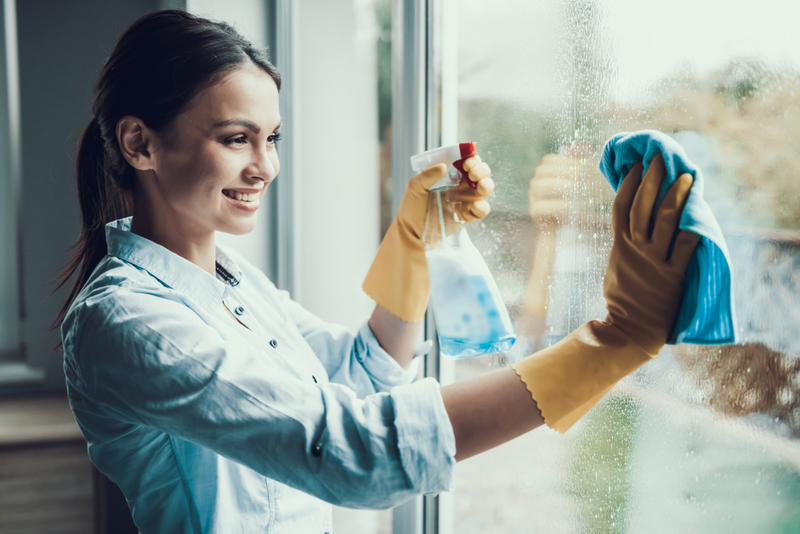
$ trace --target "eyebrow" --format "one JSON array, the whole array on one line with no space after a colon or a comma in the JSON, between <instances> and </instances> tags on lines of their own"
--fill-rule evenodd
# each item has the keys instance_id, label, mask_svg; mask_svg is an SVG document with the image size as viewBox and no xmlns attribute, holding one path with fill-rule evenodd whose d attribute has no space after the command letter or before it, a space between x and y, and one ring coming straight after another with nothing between
<instances>
[{"instance_id":1,"label":"eyebrow","mask_svg":"<svg viewBox=\"0 0 800 534\"><path fill-rule=\"evenodd\" d=\"M238 125L246 127L252 131L257 134L261 132L261 128L254 123L243 119L232 119L230 120L223 121L216 123L213 127L214 129L228 126L233 125ZM282 125L282 120L273 131L276 132L281 129Z\"/></svg>"},{"instance_id":2,"label":"eyebrow","mask_svg":"<svg viewBox=\"0 0 800 534\"><path fill-rule=\"evenodd\" d=\"M213 127L215 129L232 125L237 125L246 127L252 131L257 134L261 131L261 128L254 123L243 119L232 119L230 120L222 121L215 124Z\"/></svg>"}]
</instances>

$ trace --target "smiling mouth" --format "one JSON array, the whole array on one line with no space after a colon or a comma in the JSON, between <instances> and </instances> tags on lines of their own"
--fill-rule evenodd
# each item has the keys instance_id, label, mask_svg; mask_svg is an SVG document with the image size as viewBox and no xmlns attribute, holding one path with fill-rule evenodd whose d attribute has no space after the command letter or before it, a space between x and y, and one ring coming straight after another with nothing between
<instances>
[{"instance_id":1,"label":"smiling mouth","mask_svg":"<svg viewBox=\"0 0 800 534\"><path fill-rule=\"evenodd\" d=\"M259 193L251 193L247 194L229 190L223 190L222 193L232 199L246 202L250 202L255 201L259 199Z\"/></svg>"}]
</instances>

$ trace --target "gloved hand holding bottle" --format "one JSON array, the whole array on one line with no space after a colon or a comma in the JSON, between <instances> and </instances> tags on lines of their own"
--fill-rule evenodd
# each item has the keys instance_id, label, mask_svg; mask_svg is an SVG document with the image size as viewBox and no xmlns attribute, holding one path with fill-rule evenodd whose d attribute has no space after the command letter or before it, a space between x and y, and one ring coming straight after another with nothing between
<instances>
[{"instance_id":1,"label":"gloved hand holding bottle","mask_svg":"<svg viewBox=\"0 0 800 534\"><path fill-rule=\"evenodd\" d=\"M430 294L430 288L425 253L425 246L422 240L429 199L429 189L447 175L446 164L437 164L426 169L412 179L409 183L395 219L390 226L362 286L365 292L378 304L403 321L418 322L423 319ZM490 206L484 199L492 194L494 187L489 166L477 154L463 161L463 168L469 180L475 184L474 188L464 181L454 190L460 201L456 207L458 217L467 222L486 217L490 211Z\"/></svg>"},{"instance_id":2,"label":"gloved hand holding bottle","mask_svg":"<svg viewBox=\"0 0 800 534\"><path fill-rule=\"evenodd\" d=\"M457 359L508 352L516 340L512 324L498 287L486 263L478 250L472 243L466 228L467 220L460 215L461 206L478 184L473 182L464 174L461 162L477 153L476 143L460 143L417 154L411 158L412 169L418 170L435 162L448 163L449 174L430 188L423 236L431 290L431 307L434 316L441 355Z\"/></svg>"},{"instance_id":3,"label":"gloved hand holding bottle","mask_svg":"<svg viewBox=\"0 0 800 534\"><path fill-rule=\"evenodd\" d=\"M430 194L428 190L447 175L448 167L444 163L427 167L409 182L395 219L390 226L379 248L362 286L364 290L377 304L368 324L382 346L403 368L408 367L417 352L416 345L430 295L430 287L423 235ZM484 217L490 213L490 206L484 199L492 194L494 187L489 166L476 155L461 162L463 170L475 187L471 187L466 181L453 190L460 200L453 215L465 221L473 221Z\"/></svg>"}]
</instances>

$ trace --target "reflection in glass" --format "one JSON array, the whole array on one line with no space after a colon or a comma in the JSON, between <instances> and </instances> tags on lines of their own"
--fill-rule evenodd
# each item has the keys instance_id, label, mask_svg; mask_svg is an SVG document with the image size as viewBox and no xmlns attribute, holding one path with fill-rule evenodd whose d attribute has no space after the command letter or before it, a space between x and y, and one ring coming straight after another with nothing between
<instances>
[{"instance_id":1,"label":"reflection in glass","mask_svg":"<svg viewBox=\"0 0 800 534\"><path fill-rule=\"evenodd\" d=\"M543 428L489 453L459 464L454 502L455 532L800 532L800 292L800 56L794 23L800 16L800 4L788 1L706 3L678 0L662 5L631 0L523 1L459 1L459 139L478 142L498 184L489 219L470 226L471 236L492 269L521 338L510 354L457 362L458 380L504 365L555 341L588 319L605 317L602 281L611 240L609 207L614 196L597 169L602 143L615 132L651 128L673 134L706 176L705 196L724 230L733 262L740 345L722 347L668 346L657 359L624 381L564 437Z\"/></svg>"}]
</instances>

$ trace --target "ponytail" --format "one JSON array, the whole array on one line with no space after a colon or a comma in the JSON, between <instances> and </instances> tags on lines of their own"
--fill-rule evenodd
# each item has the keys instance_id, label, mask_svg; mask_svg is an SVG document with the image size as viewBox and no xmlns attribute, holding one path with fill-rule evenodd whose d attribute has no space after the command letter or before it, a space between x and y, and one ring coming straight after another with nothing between
<instances>
[{"instance_id":1,"label":"ponytail","mask_svg":"<svg viewBox=\"0 0 800 534\"><path fill-rule=\"evenodd\" d=\"M96 119L93 119L86 128L80 140L77 161L77 185L82 221L82 228L80 238L73 246L70 260L58 277L58 290L77 272L77 277L62 308L53 323L54 328L61 324L70 306L96 267L106 254L105 226L108 222L131 215L132 203L128 190L129 184L116 182L108 165L104 141Z\"/></svg>"}]
</instances>

